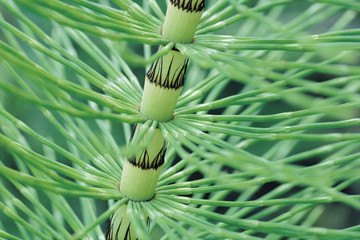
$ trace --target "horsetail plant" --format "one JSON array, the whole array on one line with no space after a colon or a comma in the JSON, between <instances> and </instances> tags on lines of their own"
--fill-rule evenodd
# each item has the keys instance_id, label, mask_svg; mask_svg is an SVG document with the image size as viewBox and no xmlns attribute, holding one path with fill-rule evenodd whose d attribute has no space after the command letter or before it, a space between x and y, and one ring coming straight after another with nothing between
<instances>
[{"instance_id":1,"label":"horsetail plant","mask_svg":"<svg viewBox=\"0 0 360 240\"><path fill-rule=\"evenodd\" d=\"M360 238L359 149L360 70L359 65L360 34L359 23L360 8L357 0L257 0L207 0L188 0L137 0L0 0L0 239L32 240L37 239L243 239L340 239L351 240Z\"/></svg>"},{"instance_id":2,"label":"horsetail plant","mask_svg":"<svg viewBox=\"0 0 360 240\"><path fill-rule=\"evenodd\" d=\"M143 94L139 110L141 115L147 119L159 122L166 122L172 119L178 98L184 85L184 80L188 64L188 59L176 49L176 43L191 43L194 37L195 31L202 13L204 9L205 1L196 1L188 0L176 1L170 0L165 18L164 25L161 31L165 38L175 43L174 47L165 55L161 57L152 64L146 75ZM160 174L165 162L166 146L167 144L159 129L155 129L149 145L143 150L127 161L125 159L119 190L122 195L132 201L148 201L154 198L155 190ZM112 219L108 232L107 239L136 239L135 231L132 229L129 218L127 215L125 205L117 211ZM127 228L122 227L122 225L127 226ZM143 126L140 124L135 127Z\"/></svg>"},{"instance_id":3,"label":"horsetail plant","mask_svg":"<svg viewBox=\"0 0 360 240\"><path fill-rule=\"evenodd\" d=\"M140 113L147 119L159 122L163 122L170 121L173 116L176 104L184 84L184 80L188 63L188 59L177 50L175 45L167 54L161 57L152 64L146 75L143 95L140 106ZM125 163L122 178L120 185L120 192L125 196L134 201L145 201L154 197L155 189L158 178L163 165L166 149L166 145L165 140L160 130L156 129L150 143L146 149ZM165 38L175 42L190 43L194 37L195 30L204 7L204 1L197 1L195 2L183 0L185 1L170 1L167 12L163 33ZM178 31L174 32L177 26L176 23L184 21L191 31ZM196 19L191 15L196 14ZM184 42L184 38L189 40Z\"/></svg>"}]
</instances>

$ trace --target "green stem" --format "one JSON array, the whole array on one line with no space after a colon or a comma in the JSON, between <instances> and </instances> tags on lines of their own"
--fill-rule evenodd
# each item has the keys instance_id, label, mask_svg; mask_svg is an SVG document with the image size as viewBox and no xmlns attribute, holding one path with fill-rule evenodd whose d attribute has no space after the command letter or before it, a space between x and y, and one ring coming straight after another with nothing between
<instances>
[{"instance_id":1,"label":"green stem","mask_svg":"<svg viewBox=\"0 0 360 240\"><path fill-rule=\"evenodd\" d=\"M167 10L164 24L162 30L162 35L167 39L174 42L179 43L192 43L194 36L196 30L205 6L205 0L169 0L169 2Z\"/></svg>"},{"instance_id":2,"label":"green stem","mask_svg":"<svg viewBox=\"0 0 360 240\"><path fill-rule=\"evenodd\" d=\"M146 75L143 96L139 109L141 114L147 119L157 122L165 122L171 120L180 94L183 88L185 76L188 64L188 60L174 45L173 49L155 61L151 66ZM157 128L152 131L147 132L143 137L143 142L152 134L151 140L145 149L124 162L122 175L119 188L120 193L125 197L133 201L148 201L155 197L155 191L161 170L164 166L166 149L167 144L160 129ZM163 36L170 41L175 43L192 43L196 29L204 8L205 1L196 1L188 0L178 1L170 0L163 28ZM107 239L125 239L136 238L139 233L142 235L143 231L135 232L134 226L143 226L142 222L147 216L141 214L134 214L131 207L124 205L113 215L107 236ZM137 134L142 124L135 125L134 138ZM163 47L161 45L158 51L162 51ZM132 213L129 218L128 213Z\"/></svg>"},{"instance_id":3,"label":"green stem","mask_svg":"<svg viewBox=\"0 0 360 240\"><path fill-rule=\"evenodd\" d=\"M188 63L188 59L174 46L174 48L154 62L151 66L146 75L144 90L142 100L140 106L140 113L147 119L162 122L170 121L172 119L177 102L183 87ZM166 143L164 138L160 130L156 129L152 139L146 149L125 161L119 191L126 197L131 200L138 201L146 201L154 197L156 185L163 165L165 161ZM194 1L190 0L178 1L170 0L163 28L163 36L174 43L191 43L204 8L205 1ZM136 125L135 134L142 125ZM161 51L163 47L158 50Z\"/></svg>"}]
</instances>

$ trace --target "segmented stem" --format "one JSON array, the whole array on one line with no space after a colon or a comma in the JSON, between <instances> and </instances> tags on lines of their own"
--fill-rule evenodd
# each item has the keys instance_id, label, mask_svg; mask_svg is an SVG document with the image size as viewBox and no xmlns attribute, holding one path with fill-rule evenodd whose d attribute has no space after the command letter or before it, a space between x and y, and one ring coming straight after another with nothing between
<instances>
[{"instance_id":1,"label":"segmented stem","mask_svg":"<svg viewBox=\"0 0 360 240\"><path fill-rule=\"evenodd\" d=\"M165 38L176 43L191 43L193 40L197 26L203 12L205 5L205 0L170 0L167 10L166 16L163 27L162 33Z\"/></svg>"},{"instance_id":2,"label":"segmented stem","mask_svg":"<svg viewBox=\"0 0 360 240\"><path fill-rule=\"evenodd\" d=\"M148 119L160 122L170 121L173 117L176 104L183 87L188 63L188 59L179 51L174 47L171 51L154 62L151 66L146 75L143 95L139 110L142 115ZM160 130L156 129L149 144L145 149L129 159L125 160L119 189L123 196L132 201L150 201L155 195L155 190L161 170L164 166L166 149L167 144ZM192 43L196 29L205 6L205 1L181 0L169 0L168 7L162 31L163 36L170 41L177 43ZM126 207L124 204L112 217L107 235L107 239L137 239L136 235L132 228L126 212ZM136 126L135 135L137 130L141 125ZM145 133L144 139L147 137Z\"/></svg>"}]
</instances>

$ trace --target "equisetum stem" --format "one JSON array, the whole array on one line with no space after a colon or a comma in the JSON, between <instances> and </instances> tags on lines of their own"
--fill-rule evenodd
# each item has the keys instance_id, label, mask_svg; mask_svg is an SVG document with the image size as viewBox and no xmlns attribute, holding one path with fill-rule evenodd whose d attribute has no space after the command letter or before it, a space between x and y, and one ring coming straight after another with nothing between
<instances>
[{"instance_id":1,"label":"equisetum stem","mask_svg":"<svg viewBox=\"0 0 360 240\"><path fill-rule=\"evenodd\" d=\"M177 50L175 46L170 52L153 63L148 71L146 75L143 95L140 107L140 113L148 119L160 122L168 121L172 119L176 104L184 84L184 80L188 64L188 59ZM120 192L130 200L137 201L147 201L154 197L156 184L161 170L165 161L166 144L161 132L157 129L149 145L145 150L134 157L125 161L120 186ZM192 43L196 29L202 13L204 9L204 0L200 1L186 0L179 1L169 0L167 12L163 27L163 36L169 40L178 43Z\"/></svg>"},{"instance_id":2,"label":"equisetum stem","mask_svg":"<svg viewBox=\"0 0 360 240\"><path fill-rule=\"evenodd\" d=\"M108 231L106 235L106 240L110 240L115 239L113 240L124 239L131 239L131 235L132 236L136 235L134 230L131 226L129 218L126 213L127 209L127 205L124 204L118 209L116 211L112 216L110 221L111 221L110 225L109 226Z\"/></svg>"},{"instance_id":3,"label":"equisetum stem","mask_svg":"<svg viewBox=\"0 0 360 240\"><path fill-rule=\"evenodd\" d=\"M174 110L179 96L182 90L184 83L184 79L188 63L188 59L176 50L171 50L168 54L155 61L151 66L146 75L144 90L140 108L141 114L147 118L161 122L168 121L173 117Z\"/></svg>"},{"instance_id":4,"label":"equisetum stem","mask_svg":"<svg viewBox=\"0 0 360 240\"><path fill-rule=\"evenodd\" d=\"M162 30L162 35L170 41L177 43L192 43L195 33L197 27L205 6L205 0L169 0L166 16Z\"/></svg>"},{"instance_id":5,"label":"equisetum stem","mask_svg":"<svg viewBox=\"0 0 360 240\"><path fill-rule=\"evenodd\" d=\"M146 75L144 89L142 99L140 106L140 113L148 119L160 122L170 121L173 117L176 104L184 84L184 80L188 64L188 59L177 50L175 46L170 52L154 62L151 66ZM167 144L160 130L156 129L151 141L149 145L144 150L133 157L125 160L119 189L122 195L132 201L150 201L155 195L155 190L161 170L164 166L166 149ZM195 32L204 9L205 4L205 0L169 0L167 11L162 31L162 35L167 39L175 43L192 43L194 38ZM126 211L119 209L112 217L111 222L107 236L108 239L137 239L135 233L132 229ZM135 134L137 130L141 125L136 125ZM120 226L126 222L128 226ZM116 234L119 232L123 233L122 235Z\"/></svg>"},{"instance_id":6,"label":"equisetum stem","mask_svg":"<svg viewBox=\"0 0 360 240\"><path fill-rule=\"evenodd\" d=\"M108 228L108 230L106 236L106 240L119 240L119 239L123 240L127 239L128 240L135 239L133 240L137 239L135 230L132 226L130 220L130 219L127 214L127 204L124 204L115 211L110 220L111 222ZM146 225L149 226L149 218L144 212L144 219L146 219Z\"/></svg>"},{"instance_id":7,"label":"equisetum stem","mask_svg":"<svg viewBox=\"0 0 360 240\"><path fill-rule=\"evenodd\" d=\"M153 137L150 143L145 150L133 157L124 162L123 171L121 180L120 185L120 191L124 196L131 200L136 201L145 201L150 200L154 196L156 184L160 174L161 170L164 165L166 149L166 144L164 139L159 129L156 129Z\"/></svg>"}]
</instances>

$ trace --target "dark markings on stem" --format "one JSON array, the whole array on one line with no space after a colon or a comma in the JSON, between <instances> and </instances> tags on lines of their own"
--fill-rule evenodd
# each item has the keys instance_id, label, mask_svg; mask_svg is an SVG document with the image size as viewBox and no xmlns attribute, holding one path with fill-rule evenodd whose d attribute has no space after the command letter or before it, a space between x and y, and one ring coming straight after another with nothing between
<instances>
[{"instance_id":1,"label":"dark markings on stem","mask_svg":"<svg viewBox=\"0 0 360 240\"><path fill-rule=\"evenodd\" d=\"M106 240L117 240L123 237L124 240L131 240L131 233L130 229L131 225L130 222L128 225L124 236L121 236L119 235L121 226L122 226L123 218L122 216L120 222L118 226L115 226L116 228L116 232L114 236L114 221L113 222L114 215L112 215L110 219L110 223L106 234ZM135 239L138 240L138 238Z\"/></svg>"},{"instance_id":2,"label":"dark markings on stem","mask_svg":"<svg viewBox=\"0 0 360 240\"><path fill-rule=\"evenodd\" d=\"M165 160L165 155L167 147L166 146L166 141L159 152L151 162L146 148L141 154L138 159L135 157L130 158L129 161L132 165L140 168L144 170L153 169L157 170L158 168L164 164Z\"/></svg>"},{"instance_id":3,"label":"dark markings on stem","mask_svg":"<svg viewBox=\"0 0 360 240\"><path fill-rule=\"evenodd\" d=\"M175 44L171 50L173 51L180 52L176 47L176 46Z\"/></svg>"},{"instance_id":4,"label":"dark markings on stem","mask_svg":"<svg viewBox=\"0 0 360 240\"><path fill-rule=\"evenodd\" d=\"M146 221L147 231L151 230L150 229L150 217L147 217Z\"/></svg>"},{"instance_id":5,"label":"dark markings on stem","mask_svg":"<svg viewBox=\"0 0 360 240\"><path fill-rule=\"evenodd\" d=\"M134 137L137 126L137 124L133 124L135 125L133 126L130 138L129 142L130 140L130 143L133 138Z\"/></svg>"},{"instance_id":6,"label":"dark markings on stem","mask_svg":"<svg viewBox=\"0 0 360 240\"><path fill-rule=\"evenodd\" d=\"M131 240L132 238L131 237L130 226L130 222L129 224L126 231L124 238L124 240ZM138 240L138 238L135 239Z\"/></svg>"},{"instance_id":7,"label":"dark markings on stem","mask_svg":"<svg viewBox=\"0 0 360 240\"><path fill-rule=\"evenodd\" d=\"M112 222L113 214L110 218L110 222L108 226L107 232L106 233L106 237L105 235L106 239L107 240L111 240L112 230Z\"/></svg>"},{"instance_id":8,"label":"dark markings on stem","mask_svg":"<svg viewBox=\"0 0 360 240\"><path fill-rule=\"evenodd\" d=\"M170 0L170 2L174 7L178 7L177 8L187 12L198 12L202 11L205 7L205 0L196 0L196 2L192 0L188 0L188 1L185 5L186 0Z\"/></svg>"},{"instance_id":9,"label":"dark markings on stem","mask_svg":"<svg viewBox=\"0 0 360 240\"><path fill-rule=\"evenodd\" d=\"M174 56L173 56L170 62L168 69L163 69L163 57L162 57L153 63L147 73L147 77L150 82L165 88L170 89L175 89L175 90L183 86L188 64L188 59L186 58L183 63L174 70L173 69L173 74L171 74L171 70L175 67L173 66Z\"/></svg>"},{"instance_id":10,"label":"dark markings on stem","mask_svg":"<svg viewBox=\"0 0 360 240\"><path fill-rule=\"evenodd\" d=\"M115 237L114 234L114 214L113 214L110 219L110 223L106 234L106 240L117 240L119 235L120 230L123 219L123 217L122 217L118 226L116 226L116 232ZM114 236L114 238L112 237Z\"/></svg>"},{"instance_id":11,"label":"dark markings on stem","mask_svg":"<svg viewBox=\"0 0 360 240\"><path fill-rule=\"evenodd\" d=\"M122 222L123 218L121 218L120 224L119 224L117 229L116 232L115 236L115 240L118 239L119 239L119 235L120 229Z\"/></svg>"}]
</instances>

